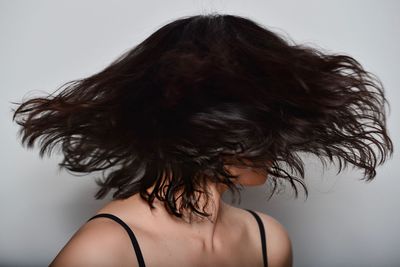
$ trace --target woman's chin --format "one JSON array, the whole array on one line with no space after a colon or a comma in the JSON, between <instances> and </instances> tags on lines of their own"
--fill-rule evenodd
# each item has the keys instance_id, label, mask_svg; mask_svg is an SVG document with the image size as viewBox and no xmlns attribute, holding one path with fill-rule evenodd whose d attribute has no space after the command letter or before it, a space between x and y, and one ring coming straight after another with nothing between
<instances>
[{"instance_id":1,"label":"woman's chin","mask_svg":"<svg viewBox=\"0 0 400 267\"><path fill-rule=\"evenodd\" d=\"M265 183L267 180L268 179L267 176L256 175L258 176L256 177L245 177L248 179L239 179L239 183L244 186L259 186L265 184Z\"/></svg>"}]
</instances>

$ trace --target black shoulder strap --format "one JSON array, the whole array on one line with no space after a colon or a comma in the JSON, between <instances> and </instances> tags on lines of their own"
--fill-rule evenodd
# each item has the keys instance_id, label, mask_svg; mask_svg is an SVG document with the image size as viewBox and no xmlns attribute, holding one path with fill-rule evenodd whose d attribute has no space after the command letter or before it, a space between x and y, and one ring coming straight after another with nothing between
<instances>
[{"instance_id":1,"label":"black shoulder strap","mask_svg":"<svg viewBox=\"0 0 400 267\"><path fill-rule=\"evenodd\" d=\"M266 238L264 226L261 219L257 213L251 210L247 209L244 210L246 210L252 214L255 218L258 224L261 238L262 246L262 250L264 265L266 267L268 267L268 264L266 250Z\"/></svg>"},{"instance_id":2,"label":"black shoulder strap","mask_svg":"<svg viewBox=\"0 0 400 267\"><path fill-rule=\"evenodd\" d=\"M127 232L128 233L135 251L139 265L139 267L145 267L145 263L137 240L133 232L126 223L121 220L121 219L114 215L106 213L102 213L94 216L87 221L89 221L95 218L101 217L105 217L113 220L120 224Z\"/></svg>"}]
</instances>

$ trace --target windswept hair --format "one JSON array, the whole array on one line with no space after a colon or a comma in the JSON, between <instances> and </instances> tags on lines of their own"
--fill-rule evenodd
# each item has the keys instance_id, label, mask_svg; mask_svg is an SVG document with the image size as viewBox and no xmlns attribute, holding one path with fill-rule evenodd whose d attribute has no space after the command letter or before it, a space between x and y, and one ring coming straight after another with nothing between
<instances>
[{"instance_id":1,"label":"windswept hair","mask_svg":"<svg viewBox=\"0 0 400 267\"><path fill-rule=\"evenodd\" d=\"M297 152L313 153L325 164L325 158L334 163L335 158L339 160L339 172L349 163L364 170L364 179L370 181L375 177L377 164L382 164L393 151L393 145L386 128L384 87L377 77L363 68L358 61L348 55L323 52L319 49L296 43L246 18L234 15L212 13L182 17L163 26L135 47L123 54L103 70L89 77L68 82L59 87L60 94L26 100L16 109L13 118L21 126L22 144L32 147L36 139L40 138L40 157L46 152L50 155L56 144L60 144L64 157L59 166L76 173L102 172L102 177L95 182L101 187L94 197L103 198L114 188L113 199L125 199L137 193L151 205L155 197L164 202L168 211L178 217L182 217L182 209L187 209L201 216L211 215L200 209L197 196L204 195L209 199L205 184L209 182L223 183L228 186L230 192L239 192L241 185L234 182L237 177L224 168L225 164L265 169L273 189L271 197L280 181L289 182L298 197L297 183L302 186L307 196L303 162ZM149 194L146 189L153 185L155 189ZM176 204L181 197L181 205Z\"/></svg>"}]
</instances>

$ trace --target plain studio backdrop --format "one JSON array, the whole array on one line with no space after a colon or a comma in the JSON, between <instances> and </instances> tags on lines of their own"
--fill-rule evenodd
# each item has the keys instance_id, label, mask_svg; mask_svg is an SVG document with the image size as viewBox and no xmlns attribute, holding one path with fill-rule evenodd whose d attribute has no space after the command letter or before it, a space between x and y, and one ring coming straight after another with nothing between
<instances>
[{"instance_id":1,"label":"plain studio backdrop","mask_svg":"<svg viewBox=\"0 0 400 267\"><path fill-rule=\"evenodd\" d=\"M385 165L377 167L377 177L370 183L361 182L362 172L349 168L337 176L338 166L332 165L324 171L322 163L313 156L303 155L306 165L306 181L311 192L307 201L302 193L297 200L290 188L267 201L268 188L264 186L247 188L242 191L242 202L235 205L265 212L279 220L287 229L292 239L295 267L380 266L400 266L400 214L397 207L400 203L399 156L396 148L400 137L399 122L400 104L399 85L400 1L337 0L333 1L187 1L101 1L97 0L83 1L28 1L2 0L0 4L0 45L1 155L2 184L0 188L0 266L47 266L78 228L111 198L96 201L93 196L97 189L93 174L78 177L66 171L58 172L58 164L63 156L58 154L40 159L37 147L31 151L24 148L17 137L18 126L11 121L13 102L20 102L23 97L37 96L52 92L64 82L94 74L105 67L120 54L136 45L161 26L182 16L211 12L228 13L244 16L256 21L276 32L289 35L296 43L308 43L331 51L349 54L359 61L367 70L376 74L383 83L392 109L388 117L388 129L396 151ZM228 202L231 197L227 193L224 197Z\"/></svg>"}]
</instances>

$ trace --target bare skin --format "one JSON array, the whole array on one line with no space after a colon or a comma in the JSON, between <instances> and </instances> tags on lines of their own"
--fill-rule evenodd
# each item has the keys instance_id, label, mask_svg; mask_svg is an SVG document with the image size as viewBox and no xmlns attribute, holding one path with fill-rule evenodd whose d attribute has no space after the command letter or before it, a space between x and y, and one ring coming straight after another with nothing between
<instances>
[{"instance_id":1,"label":"bare skin","mask_svg":"<svg viewBox=\"0 0 400 267\"><path fill-rule=\"evenodd\" d=\"M208 219L195 219L190 222L175 217L167 212L163 204L159 200L155 199L156 210L150 210L148 204L137 194L124 200L113 200L96 213L111 213L122 219L133 230L138 241L147 267L189 266L194 267L219 266L250 266L259 267L263 266L262 251L258 226L253 216L246 211L229 205L222 201L221 196L228 189L223 185L209 183L208 187L213 205L206 206L205 211L214 214ZM51 263L50 267L67 266L139 266L128 235L120 225L108 218L98 218L88 222L79 229ZM282 225L272 217L257 211L265 225L267 240L267 248L268 266L273 267L292 267L292 255L291 244L288 234ZM240 176L239 181L242 185L249 186L261 185L267 180L266 175L251 169L245 169L232 166L225 166L231 173Z\"/></svg>"}]
</instances>

